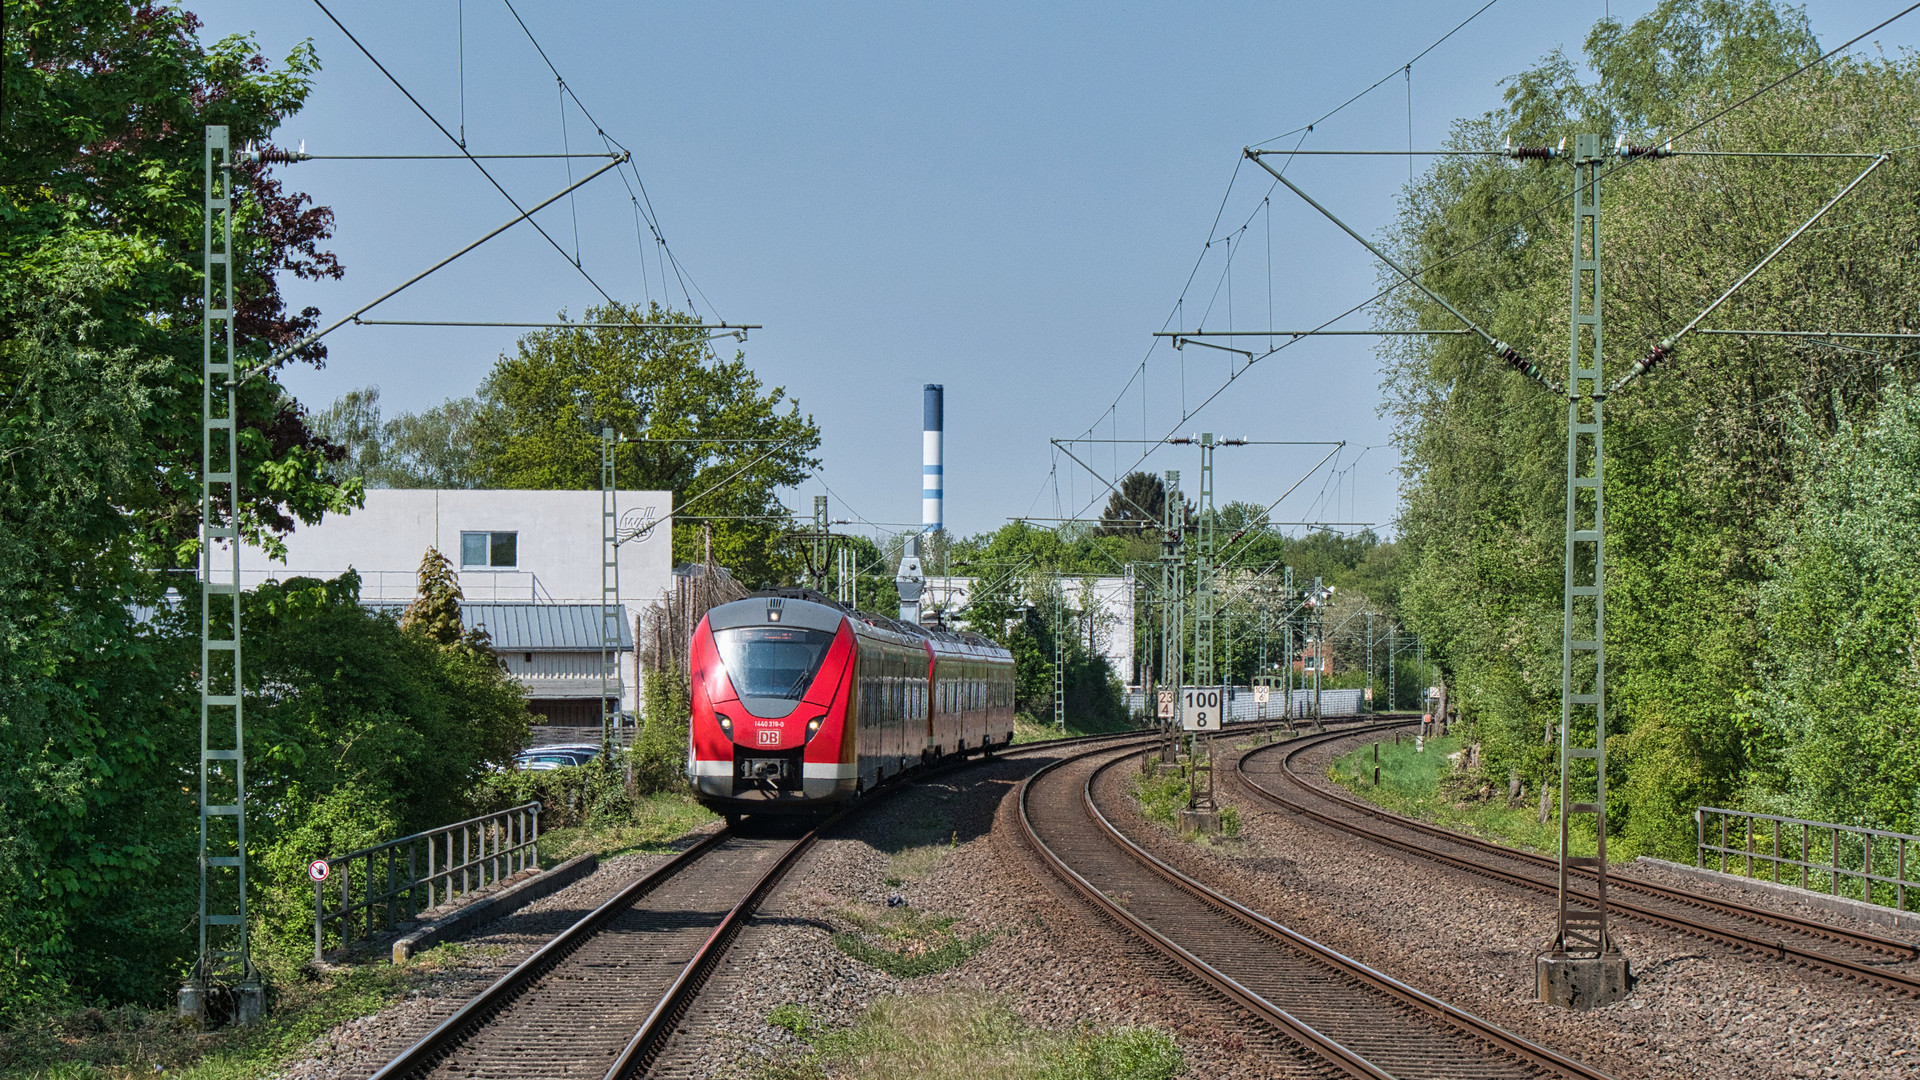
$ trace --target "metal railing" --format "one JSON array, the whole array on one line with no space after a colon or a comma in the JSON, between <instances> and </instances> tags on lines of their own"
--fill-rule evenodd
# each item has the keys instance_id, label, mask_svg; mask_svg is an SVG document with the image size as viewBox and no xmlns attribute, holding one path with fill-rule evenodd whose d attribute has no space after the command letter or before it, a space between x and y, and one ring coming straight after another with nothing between
<instances>
[{"instance_id":1,"label":"metal railing","mask_svg":"<svg viewBox=\"0 0 1920 1080\"><path fill-rule=\"evenodd\" d=\"M413 920L418 914L538 864L540 802L529 803L314 862L308 868L315 887L314 956L320 960L328 943L341 947Z\"/></svg>"},{"instance_id":2,"label":"metal railing","mask_svg":"<svg viewBox=\"0 0 1920 1080\"><path fill-rule=\"evenodd\" d=\"M1739 872L1748 877L1764 877L1771 867L1771 881L1781 883L1783 867L1798 870L1799 887L1909 911L1909 890L1920 901L1920 878L1909 876L1908 845L1920 846L1920 836L1891 831L1719 808L1699 807L1695 812L1697 848L1696 865L1705 868L1707 858L1717 856L1720 870L1727 873L1730 860L1740 863ZM1718 844L1709 842L1717 831Z\"/></svg>"},{"instance_id":3,"label":"metal railing","mask_svg":"<svg viewBox=\"0 0 1920 1080\"><path fill-rule=\"evenodd\" d=\"M551 593L532 571L463 566L460 570L460 582L464 597L468 602L509 601L554 601ZM416 570L359 570L362 600L372 602L409 602L418 593L418 576ZM249 589L269 581L283 581L296 577L333 578L341 572L337 569L297 569L274 567L265 569L251 568L241 570L241 580Z\"/></svg>"}]
</instances>

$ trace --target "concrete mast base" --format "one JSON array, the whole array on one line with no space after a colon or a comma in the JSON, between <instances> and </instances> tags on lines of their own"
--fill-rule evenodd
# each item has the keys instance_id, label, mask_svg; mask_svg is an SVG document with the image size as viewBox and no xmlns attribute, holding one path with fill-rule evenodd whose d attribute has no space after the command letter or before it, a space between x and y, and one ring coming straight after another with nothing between
<instances>
[{"instance_id":1,"label":"concrete mast base","mask_svg":"<svg viewBox=\"0 0 1920 1080\"><path fill-rule=\"evenodd\" d=\"M1626 957L1618 952L1611 952L1597 957L1571 957L1564 954L1546 954L1536 960L1537 1000L1577 1012L1607 1005L1624 999L1631 993L1635 980Z\"/></svg>"}]
</instances>

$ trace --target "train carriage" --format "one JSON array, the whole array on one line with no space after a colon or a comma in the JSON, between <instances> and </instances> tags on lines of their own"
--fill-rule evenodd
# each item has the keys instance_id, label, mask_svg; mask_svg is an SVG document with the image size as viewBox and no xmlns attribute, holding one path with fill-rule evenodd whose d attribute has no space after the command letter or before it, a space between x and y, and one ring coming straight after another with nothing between
<instances>
[{"instance_id":1,"label":"train carriage","mask_svg":"<svg viewBox=\"0 0 1920 1080\"><path fill-rule=\"evenodd\" d=\"M692 692L688 774L700 802L725 814L810 811L852 798L910 769L953 755L987 750L1012 740L1014 706L1014 664L1010 653L978 635L930 629L848 609L811 590L788 589L765 592L711 609L694 632L690 650Z\"/></svg>"}]
</instances>

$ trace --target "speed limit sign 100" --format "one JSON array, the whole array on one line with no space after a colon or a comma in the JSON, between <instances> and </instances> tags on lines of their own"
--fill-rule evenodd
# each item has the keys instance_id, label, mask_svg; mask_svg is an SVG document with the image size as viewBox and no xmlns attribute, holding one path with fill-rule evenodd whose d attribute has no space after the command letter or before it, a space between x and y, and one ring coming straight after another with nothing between
<instances>
[{"instance_id":1,"label":"speed limit sign 100","mask_svg":"<svg viewBox=\"0 0 1920 1080\"><path fill-rule=\"evenodd\" d=\"M1183 731L1219 731L1222 723L1222 690L1218 687L1188 687L1181 690L1181 720Z\"/></svg>"}]
</instances>

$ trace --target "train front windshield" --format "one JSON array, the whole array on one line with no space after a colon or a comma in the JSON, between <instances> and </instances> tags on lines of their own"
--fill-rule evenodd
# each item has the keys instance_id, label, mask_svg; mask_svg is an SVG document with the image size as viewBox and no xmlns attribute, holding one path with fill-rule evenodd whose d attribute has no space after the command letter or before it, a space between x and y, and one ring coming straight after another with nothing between
<instances>
[{"instance_id":1,"label":"train front windshield","mask_svg":"<svg viewBox=\"0 0 1920 1080\"><path fill-rule=\"evenodd\" d=\"M803 696L822 663L833 640L833 634L823 631L762 626L717 630L715 638L720 656L737 694L742 697L769 697L797 699Z\"/></svg>"}]
</instances>

